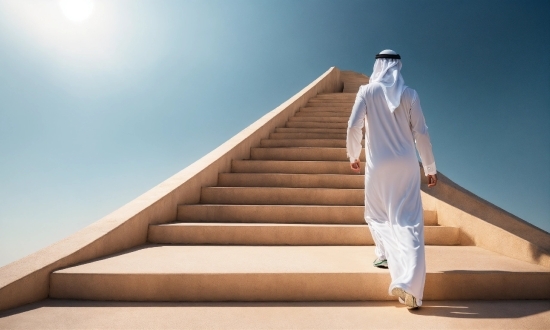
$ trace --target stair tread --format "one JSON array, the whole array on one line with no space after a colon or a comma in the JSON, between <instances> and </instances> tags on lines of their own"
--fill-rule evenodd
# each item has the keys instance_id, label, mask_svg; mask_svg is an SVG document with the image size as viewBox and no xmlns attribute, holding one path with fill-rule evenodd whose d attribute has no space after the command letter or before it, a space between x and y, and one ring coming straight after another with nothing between
<instances>
[{"instance_id":1,"label":"stair tread","mask_svg":"<svg viewBox=\"0 0 550 330\"><path fill-rule=\"evenodd\" d=\"M372 267L371 260L374 255L374 247L370 246L212 246L158 245L148 244L116 255L56 271L53 274L224 274L244 274L349 273L388 273L387 270ZM426 246L427 273L453 272L457 273L486 272L545 273L550 275L550 269L511 258L474 246Z\"/></svg>"}]
</instances>

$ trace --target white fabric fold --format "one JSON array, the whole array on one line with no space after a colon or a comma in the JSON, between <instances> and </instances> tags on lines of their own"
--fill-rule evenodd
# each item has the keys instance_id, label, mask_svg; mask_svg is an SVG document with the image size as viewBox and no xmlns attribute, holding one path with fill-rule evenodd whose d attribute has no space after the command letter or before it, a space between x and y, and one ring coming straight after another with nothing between
<instances>
[{"instance_id":1,"label":"white fabric fold","mask_svg":"<svg viewBox=\"0 0 550 330\"><path fill-rule=\"evenodd\" d=\"M346 146L348 156L352 162L359 158L362 149L361 142L363 135L362 128L365 127L365 220L368 224L376 245L375 253L380 259L386 256L392 280L388 292L398 286L416 297L418 305L422 304L426 268L425 261L423 212L420 194L420 178L415 144L423 164L427 164L425 170L427 174L435 174L435 163L427 127L416 91L410 88L405 88L402 93L400 102L393 112L388 111L388 106L382 83L370 83L360 87L348 124Z\"/></svg>"},{"instance_id":2,"label":"white fabric fold","mask_svg":"<svg viewBox=\"0 0 550 330\"><path fill-rule=\"evenodd\" d=\"M401 96L406 87L404 80L400 72L402 65L401 60L397 59L384 58L380 58L375 61L372 75L369 80L369 84L378 83L382 86L387 104L389 110L393 113L400 103ZM396 54L393 50L385 50L379 54Z\"/></svg>"}]
</instances>

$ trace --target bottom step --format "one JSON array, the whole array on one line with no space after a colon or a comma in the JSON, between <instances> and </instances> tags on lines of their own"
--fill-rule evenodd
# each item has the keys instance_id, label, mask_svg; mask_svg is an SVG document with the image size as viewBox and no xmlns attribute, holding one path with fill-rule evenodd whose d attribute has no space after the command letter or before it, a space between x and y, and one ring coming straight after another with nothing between
<instances>
[{"instance_id":1,"label":"bottom step","mask_svg":"<svg viewBox=\"0 0 550 330\"><path fill-rule=\"evenodd\" d=\"M197 330L208 329L231 330L284 329L288 330L297 329L409 329L546 329L550 329L550 301L533 300L483 301L425 301L421 309L409 311L396 301L386 302L313 302L291 303L244 303L240 302L226 303L121 302L61 300L49 299L7 311L0 312L0 329L20 330L37 329L50 329L63 330L86 329L106 330L119 329L192 329Z\"/></svg>"},{"instance_id":2,"label":"bottom step","mask_svg":"<svg viewBox=\"0 0 550 330\"><path fill-rule=\"evenodd\" d=\"M371 264L374 254L373 246L192 246L146 245L123 253L52 273L50 280L50 297L68 299L145 301L342 301L383 300L394 299L387 294L390 278L387 270L375 268ZM427 274L424 299L431 300L488 299L550 299L550 269L513 259L474 246L426 246Z\"/></svg>"}]
</instances>

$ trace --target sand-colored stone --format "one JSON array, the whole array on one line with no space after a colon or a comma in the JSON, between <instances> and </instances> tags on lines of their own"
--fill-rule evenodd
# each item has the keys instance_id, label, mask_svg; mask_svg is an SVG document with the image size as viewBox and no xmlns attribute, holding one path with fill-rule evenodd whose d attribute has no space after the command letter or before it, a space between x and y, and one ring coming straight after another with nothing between
<instances>
[{"instance_id":1,"label":"sand-colored stone","mask_svg":"<svg viewBox=\"0 0 550 330\"><path fill-rule=\"evenodd\" d=\"M343 189L321 188L297 188L275 187L204 187L201 193L201 203L208 204L225 204L248 205L344 205L359 206L364 205L364 189Z\"/></svg>"},{"instance_id":2,"label":"sand-colored stone","mask_svg":"<svg viewBox=\"0 0 550 330\"><path fill-rule=\"evenodd\" d=\"M516 329L545 330L550 328L550 301L530 301L520 300L498 301L427 301L420 310L409 311L396 302L311 302L289 303L180 303L158 302L153 303L76 301L72 300L45 300L40 302L0 313L0 328L13 330L42 329L74 330L101 329L137 330L146 329L214 329L241 330L278 329L346 329L350 330L373 329L474 329L487 330Z\"/></svg>"},{"instance_id":3,"label":"sand-colored stone","mask_svg":"<svg viewBox=\"0 0 550 330\"><path fill-rule=\"evenodd\" d=\"M369 79L364 75L332 68L303 90L203 158L125 206L78 233L39 252L0 269L0 310L48 297L89 299L222 301L387 300L388 272L371 267L374 247L363 218L363 175L351 175L345 153L346 125L357 89ZM423 174L422 194L426 235L428 271L425 294L426 306L419 311L430 311L430 300L467 299L550 299L550 235L468 192L440 173L440 182L435 189L426 190ZM484 313L500 320L485 323L479 318L460 323L469 327L503 325L545 326L539 315L547 315L548 303L517 303L521 312L504 314L480 303L459 304L455 302L450 306L479 306L475 313L433 308L437 317L460 316ZM44 306L48 313L34 313L32 309L5 313L0 320L0 327L37 324L30 318L46 320L54 314L74 321L62 324L82 329L95 323L74 319L76 309L69 308L66 313L54 305ZM207 316L217 305L187 305L184 313L198 322L187 322L188 327L240 325L236 319L224 319L217 323ZM351 311L353 306L364 307L361 315L377 316L374 310L390 317L394 311L404 312L393 303L378 302L366 305L330 305L327 315L339 310ZM393 317L391 328L413 328L424 324L416 317ZM288 318L290 327L314 327L338 324L360 324L342 320L332 323L301 323L302 318ZM140 325L150 324L156 305L146 305ZM292 314L294 304L282 304L271 314L261 314L264 321L284 310ZM456 318L442 324L451 328L459 323ZM505 301L494 305L510 310L512 305ZM499 321L510 314L514 324ZM147 240L172 245L146 245ZM306 313L320 313L314 304ZM363 325L367 319L351 316ZM67 308L83 303L68 301ZM517 322L521 315L528 323Z\"/></svg>"},{"instance_id":4,"label":"sand-colored stone","mask_svg":"<svg viewBox=\"0 0 550 330\"><path fill-rule=\"evenodd\" d=\"M367 225L303 224L275 223L205 223L178 223L151 225L148 232L148 241L152 243L165 244L181 244L200 245L204 244L219 245L374 245L373 240ZM433 226L425 226L425 245L459 245L459 229L455 227Z\"/></svg>"},{"instance_id":5,"label":"sand-colored stone","mask_svg":"<svg viewBox=\"0 0 550 330\"><path fill-rule=\"evenodd\" d=\"M296 160L301 161L347 161L347 153L345 148L312 147L289 147L285 148L251 148L251 160L288 160L292 161ZM361 161L365 162L365 153L363 149L360 155Z\"/></svg>"},{"instance_id":6,"label":"sand-colored stone","mask_svg":"<svg viewBox=\"0 0 550 330\"><path fill-rule=\"evenodd\" d=\"M348 118L341 116L319 116L321 117L314 116L302 117L298 116L294 116L290 118L289 117L289 121L300 122L316 122L337 123L347 123L349 118L348 116Z\"/></svg>"},{"instance_id":7,"label":"sand-colored stone","mask_svg":"<svg viewBox=\"0 0 550 330\"><path fill-rule=\"evenodd\" d=\"M244 159L249 157L251 147L257 147L261 139L265 139L277 127L283 127L287 120L317 94L342 91L343 85L340 79L340 70L333 67L301 91L199 160L119 209L71 236L31 255L0 268L0 310L13 307L43 299L48 296L49 274L56 269L106 255L145 243L149 224L170 222L177 218L177 205L183 203L196 203L200 200L200 187L216 185L218 173L230 171L232 159Z\"/></svg>"},{"instance_id":8,"label":"sand-colored stone","mask_svg":"<svg viewBox=\"0 0 550 330\"><path fill-rule=\"evenodd\" d=\"M349 161L291 161L293 162L274 160L234 160L232 163L232 172L239 173L283 173L306 174L343 174L345 175L350 173L349 165ZM364 167L363 165L361 174L364 174Z\"/></svg>"},{"instance_id":9,"label":"sand-colored stone","mask_svg":"<svg viewBox=\"0 0 550 330\"><path fill-rule=\"evenodd\" d=\"M396 299L388 295L390 279L388 270L373 267L374 246L199 246L147 245L117 255L54 272L51 276L50 297L66 299L117 300L142 301L343 301ZM425 292L425 300L468 299L550 299L550 272L547 268L510 258L476 247L452 246L426 246L427 273Z\"/></svg>"},{"instance_id":10,"label":"sand-colored stone","mask_svg":"<svg viewBox=\"0 0 550 330\"><path fill-rule=\"evenodd\" d=\"M302 223L325 224L364 224L364 206L312 205L224 205L202 204L195 204L193 205L180 205L178 208L178 220L184 222L233 222L256 223ZM429 210L424 210L424 225L437 225L437 215L435 211Z\"/></svg>"},{"instance_id":11,"label":"sand-colored stone","mask_svg":"<svg viewBox=\"0 0 550 330\"><path fill-rule=\"evenodd\" d=\"M311 188L331 188L364 189L364 176L358 175L317 174L304 175L300 174L261 173L220 173L218 181L218 186L225 187L264 187Z\"/></svg>"}]
</instances>

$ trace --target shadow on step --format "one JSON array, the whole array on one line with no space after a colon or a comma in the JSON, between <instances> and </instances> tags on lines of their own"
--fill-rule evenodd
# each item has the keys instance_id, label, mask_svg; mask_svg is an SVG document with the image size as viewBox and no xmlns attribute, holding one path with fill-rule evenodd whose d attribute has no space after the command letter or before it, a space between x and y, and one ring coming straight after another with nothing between
<instances>
[{"instance_id":1,"label":"shadow on step","mask_svg":"<svg viewBox=\"0 0 550 330\"><path fill-rule=\"evenodd\" d=\"M416 310L410 310L411 313L418 315L443 317L454 318L481 318L485 319L492 318L521 318L526 316L538 314L550 311L550 301L546 300L513 300L491 301L477 301L425 301L423 306Z\"/></svg>"}]
</instances>

